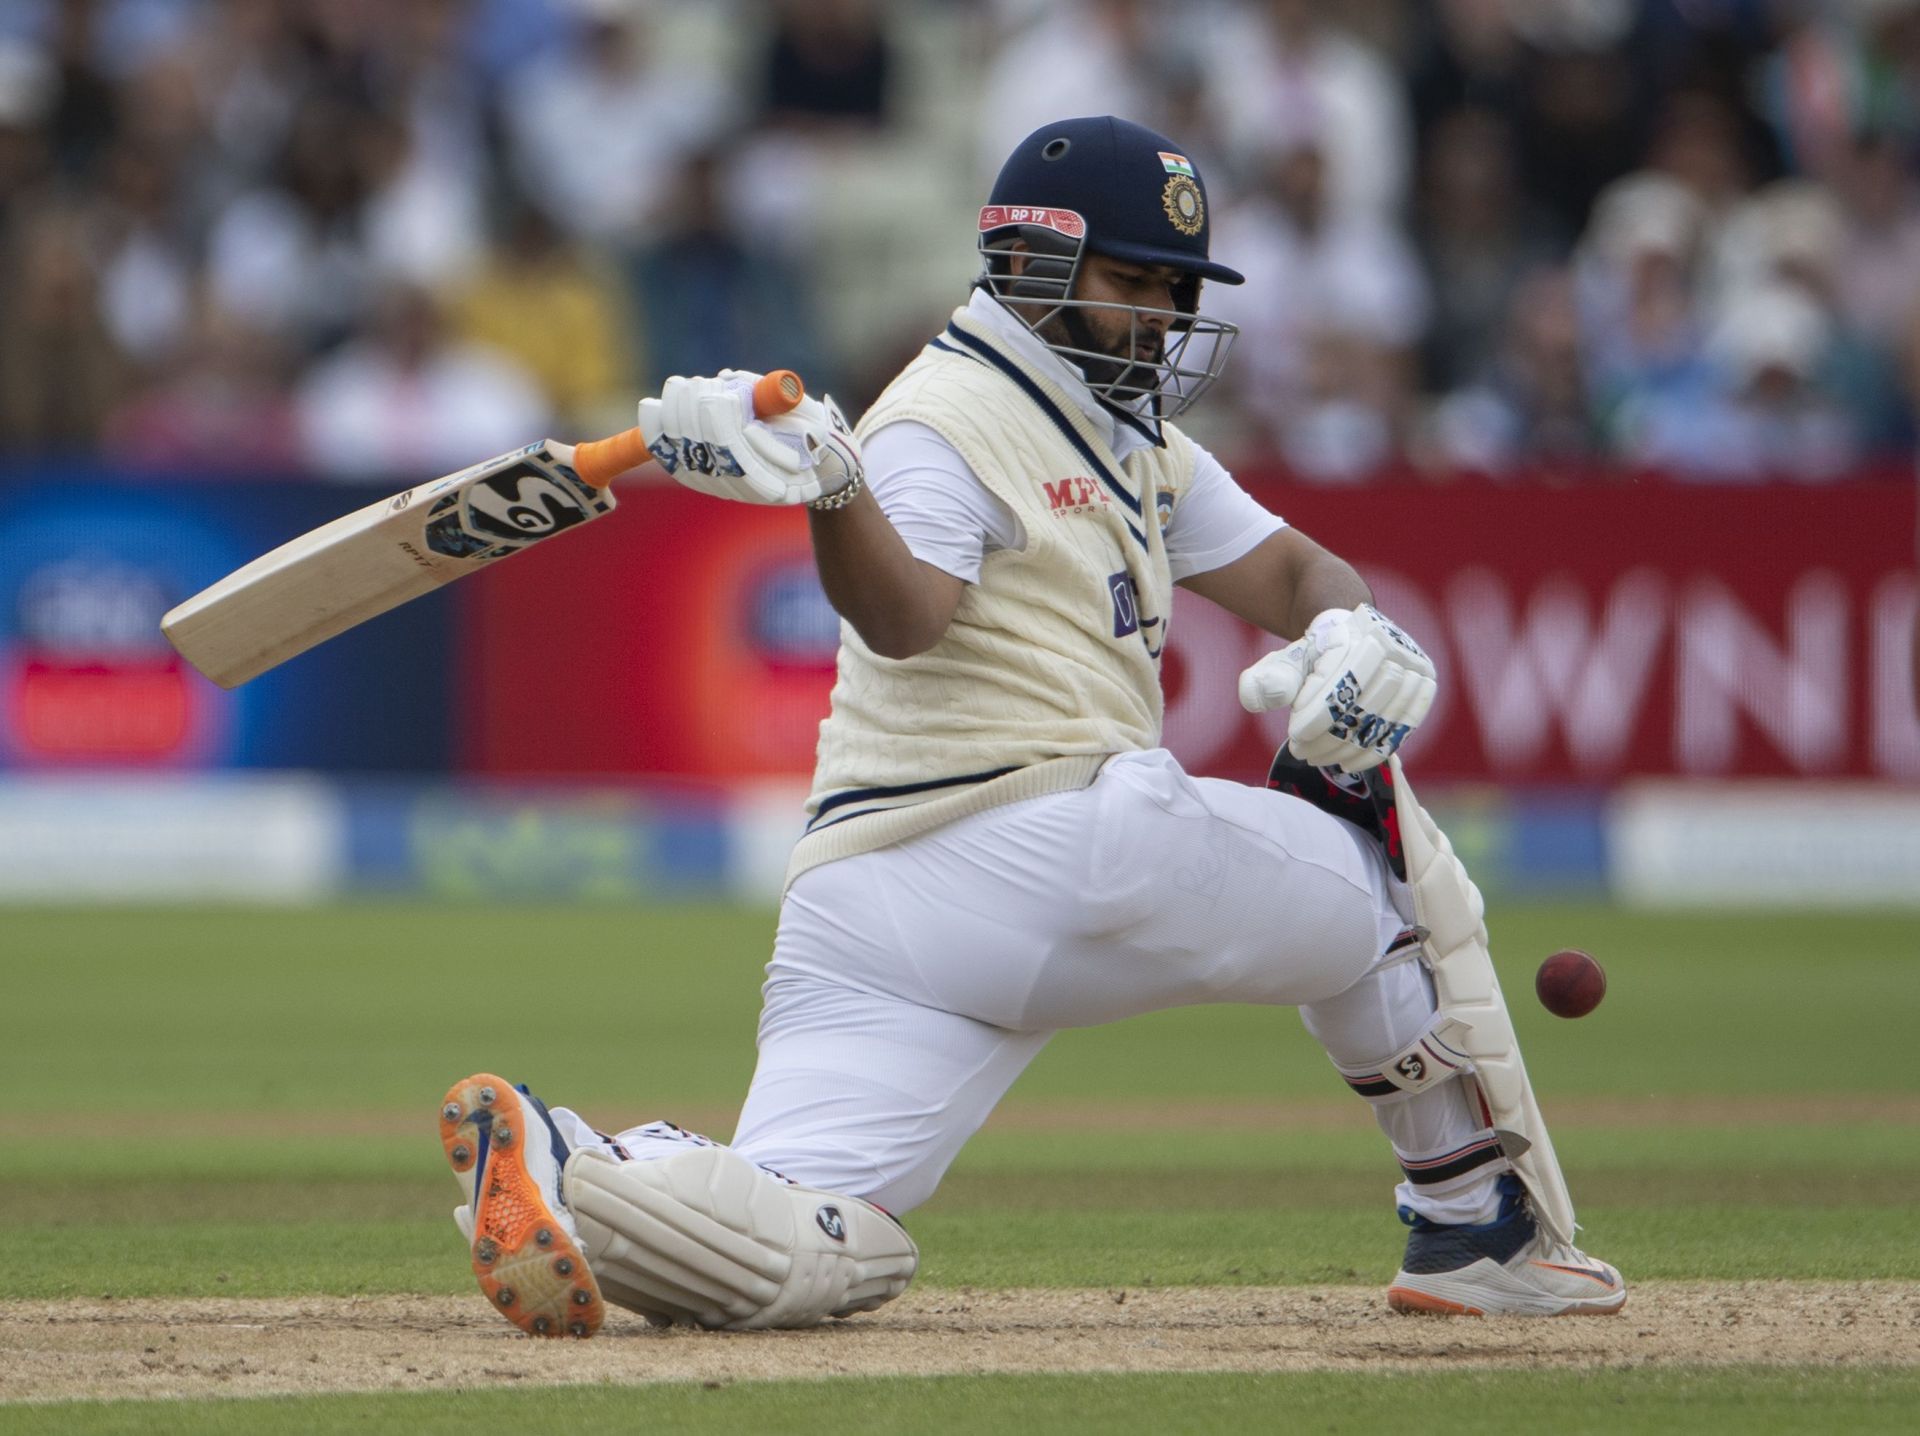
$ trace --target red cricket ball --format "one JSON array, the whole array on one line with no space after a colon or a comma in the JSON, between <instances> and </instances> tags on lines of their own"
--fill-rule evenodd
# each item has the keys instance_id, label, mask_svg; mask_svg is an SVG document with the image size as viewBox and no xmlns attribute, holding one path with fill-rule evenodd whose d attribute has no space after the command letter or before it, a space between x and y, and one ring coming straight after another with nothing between
<instances>
[{"instance_id":1,"label":"red cricket ball","mask_svg":"<svg viewBox=\"0 0 1920 1436\"><path fill-rule=\"evenodd\" d=\"M1566 949L1555 953L1543 962L1536 976L1536 993L1542 1005L1550 1012L1562 1018L1579 1018L1591 1012L1601 1003L1606 991L1605 971L1589 953L1575 949Z\"/></svg>"}]
</instances>

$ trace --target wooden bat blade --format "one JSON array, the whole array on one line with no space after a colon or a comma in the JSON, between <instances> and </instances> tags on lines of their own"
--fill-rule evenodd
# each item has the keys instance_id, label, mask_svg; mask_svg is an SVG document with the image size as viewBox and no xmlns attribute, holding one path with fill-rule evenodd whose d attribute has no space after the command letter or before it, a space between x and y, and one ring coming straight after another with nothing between
<instances>
[{"instance_id":1,"label":"wooden bat blade","mask_svg":"<svg viewBox=\"0 0 1920 1436\"><path fill-rule=\"evenodd\" d=\"M183 602L163 617L162 631L184 659L221 687L233 688L343 631L613 509L614 495L583 483L571 469L572 447L545 440L382 500L291 540Z\"/></svg>"}]
</instances>

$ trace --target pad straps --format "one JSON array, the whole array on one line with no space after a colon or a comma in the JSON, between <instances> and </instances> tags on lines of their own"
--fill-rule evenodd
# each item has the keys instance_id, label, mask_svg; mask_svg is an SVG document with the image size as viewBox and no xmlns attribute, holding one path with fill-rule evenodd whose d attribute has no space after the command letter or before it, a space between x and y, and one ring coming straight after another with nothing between
<instances>
[{"instance_id":1,"label":"pad straps","mask_svg":"<svg viewBox=\"0 0 1920 1436\"><path fill-rule=\"evenodd\" d=\"M1401 1049L1378 1062L1355 1066L1334 1064L1353 1092L1373 1103L1402 1101L1439 1083L1472 1071L1472 1062L1457 1045L1467 1030L1465 1024L1437 1013L1427 1027Z\"/></svg>"}]
</instances>

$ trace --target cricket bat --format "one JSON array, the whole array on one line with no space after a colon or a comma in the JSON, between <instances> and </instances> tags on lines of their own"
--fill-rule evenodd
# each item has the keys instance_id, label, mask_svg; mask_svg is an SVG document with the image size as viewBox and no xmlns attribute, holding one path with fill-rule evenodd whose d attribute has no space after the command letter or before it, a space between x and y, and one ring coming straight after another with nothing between
<instances>
[{"instance_id":1,"label":"cricket bat","mask_svg":"<svg viewBox=\"0 0 1920 1436\"><path fill-rule=\"evenodd\" d=\"M182 657L215 683L230 689L381 613L614 510L610 481L652 457L638 427L604 439L572 445L546 439L492 458L355 511L281 545L176 606L162 620L161 629ZM755 413L765 419L790 411L805 397L800 378L782 369L763 376L753 390Z\"/></svg>"}]
</instances>

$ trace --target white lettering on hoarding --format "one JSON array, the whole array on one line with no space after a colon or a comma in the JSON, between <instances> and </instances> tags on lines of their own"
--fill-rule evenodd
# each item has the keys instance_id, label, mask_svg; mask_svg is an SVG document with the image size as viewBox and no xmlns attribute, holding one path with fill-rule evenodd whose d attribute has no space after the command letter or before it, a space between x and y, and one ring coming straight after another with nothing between
<instances>
[{"instance_id":1,"label":"white lettering on hoarding","mask_svg":"<svg viewBox=\"0 0 1920 1436\"><path fill-rule=\"evenodd\" d=\"M1895 573L1885 578L1872 594L1868 616L1870 665L1867 697L1872 767L1886 776L1910 780L1920 778L1920 710L1916 690L1914 627L1920 620L1920 586L1914 575Z\"/></svg>"},{"instance_id":2,"label":"white lettering on hoarding","mask_svg":"<svg viewBox=\"0 0 1920 1436\"><path fill-rule=\"evenodd\" d=\"M1410 762L1430 743L1459 754L1455 720L1471 721L1488 777L1521 779L1559 771L1603 781L1633 770L1707 776L1775 768L1810 776L1862 770L1905 781L1920 779L1920 715L1912 640L1920 581L1907 570L1884 574L1872 588L1849 587L1841 574L1821 567L1794 574L1777 620L1712 575L1669 575L1645 566L1626 571L1598 595L1563 575L1526 588L1486 567L1465 568L1444 586L1442 603L1405 574L1368 566L1365 574L1379 607L1428 648L1440 676L1436 706L1408 743ZM1168 743L1194 771L1214 771L1234 750L1247 720L1232 699L1233 674L1286 641L1261 633L1184 594L1183 684L1165 714ZM1288 711L1251 715L1265 747L1286 742Z\"/></svg>"},{"instance_id":3,"label":"white lettering on hoarding","mask_svg":"<svg viewBox=\"0 0 1920 1436\"><path fill-rule=\"evenodd\" d=\"M1848 595L1840 578L1819 568L1806 573L1787 591L1783 645L1718 580L1698 579L1682 595L1677 622L1673 763L1679 772L1716 775L1732 770L1740 758L1740 719L1744 714L1800 772L1816 772L1834 769L1845 756L1849 712Z\"/></svg>"},{"instance_id":4,"label":"white lettering on hoarding","mask_svg":"<svg viewBox=\"0 0 1920 1436\"><path fill-rule=\"evenodd\" d=\"M1446 608L1467 700L1492 771L1522 773L1543 763L1554 726L1559 726L1574 766L1596 774L1615 770L1627 750L1665 636L1669 604L1665 581L1650 569L1631 570L1614 585L1596 628L1588 595L1569 577L1548 578L1531 594L1523 617L1516 621L1509 581L1485 568L1468 568L1448 585Z\"/></svg>"}]
</instances>

